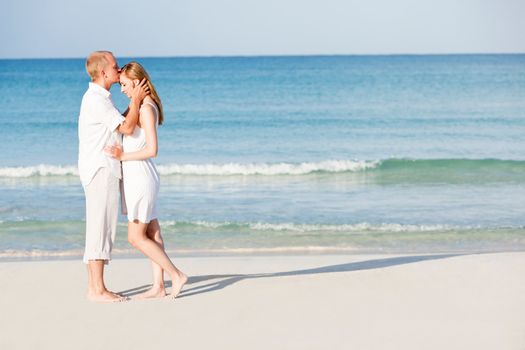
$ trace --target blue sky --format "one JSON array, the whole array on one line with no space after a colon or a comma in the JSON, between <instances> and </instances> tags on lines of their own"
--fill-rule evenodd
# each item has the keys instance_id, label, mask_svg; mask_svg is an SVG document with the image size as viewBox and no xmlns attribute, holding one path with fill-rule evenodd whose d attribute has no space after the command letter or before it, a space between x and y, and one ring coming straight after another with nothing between
<instances>
[{"instance_id":1,"label":"blue sky","mask_svg":"<svg viewBox=\"0 0 525 350\"><path fill-rule=\"evenodd\" d=\"M115 1L93 0L89 1L37 0L7 0L0 9L0 58L69 57L84 57L93 50L102 49L112 50L117 56L203 56L262 55L347 54L506 53L525 53L525 19L525 0L519 0L257 0L169 0Z\"/></svg>"}]
</instances>

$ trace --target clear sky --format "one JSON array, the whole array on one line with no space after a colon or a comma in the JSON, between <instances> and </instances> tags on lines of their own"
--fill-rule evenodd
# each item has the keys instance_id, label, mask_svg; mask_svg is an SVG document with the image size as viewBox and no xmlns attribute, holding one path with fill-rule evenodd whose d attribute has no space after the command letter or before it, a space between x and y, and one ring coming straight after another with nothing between
<instances>
[{"instance_id":1,"label":"clear sky","mask_svg":"<svg viewBox=\"0 0 525 350\"><path fill-rule=\"evenodd\" d=\"M115 1L107 0L7 0L0 5L0 58L69 57L84 57L91 51L100 49L111 50L118 56L196 56L332 54L467 53L525 53L525 0L140 0Z\"/></svg>"}]
</instances>

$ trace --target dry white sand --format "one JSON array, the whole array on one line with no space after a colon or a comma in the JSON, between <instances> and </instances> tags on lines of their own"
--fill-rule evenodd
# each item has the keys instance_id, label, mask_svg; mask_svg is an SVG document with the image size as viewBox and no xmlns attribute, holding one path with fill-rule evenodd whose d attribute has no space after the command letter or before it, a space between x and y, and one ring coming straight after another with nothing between
<instances>
[{"instance_id":1,"label":"dry white sand","mask_svg":"<svg viewBox=\"0 0 525 350\"><path fill-rule=\"evenodd\" d=\"M175 259L176 264L189 275L190 279L180 298L175 300L133 301L115 304L93 304L84 299L86 277L85 266L79 261L0 262L0 349L183 349L463 349L525 349L525 253L497 253L476 255L384 256L359 255L337 256L200 257ZM107 284L112 290L134 292L150 283L149 263L143 259L116 259L107 267Z\"/></svg>"}]
</instances>

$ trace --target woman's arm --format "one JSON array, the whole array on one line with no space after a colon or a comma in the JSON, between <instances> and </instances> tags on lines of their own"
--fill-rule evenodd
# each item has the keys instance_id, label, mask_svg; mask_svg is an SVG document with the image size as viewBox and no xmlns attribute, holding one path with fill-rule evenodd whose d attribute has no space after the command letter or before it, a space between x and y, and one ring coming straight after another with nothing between
<instances>
[{"instance_id":1,"label":"woman's arm","mask_svg":"<svg viewBox=\"0 0 525 350\"><path fill-rule=\"evenodd\" d=\"M157 156L158 148L156 121L155 113L153 107L149 105L144 105L140 111L140 117L141 128L145 131L146 147L141 150L133 152L123 152L121 147L106 147L105 150L111 157L122 161L143 160Z\"/></svg>"}]
</instances>

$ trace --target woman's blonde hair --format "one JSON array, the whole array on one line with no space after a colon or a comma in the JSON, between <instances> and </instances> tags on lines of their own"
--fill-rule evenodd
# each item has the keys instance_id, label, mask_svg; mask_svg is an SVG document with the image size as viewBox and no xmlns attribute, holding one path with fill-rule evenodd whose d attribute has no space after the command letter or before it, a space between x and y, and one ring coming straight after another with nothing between
<instances>
[{"instance_id":1,"label":"woman's blonde hair","mask_svg":"<svg viewBox=\"0 0 525 350\"><path fill-rule=\"evenodd\" d=\"M158 121L159 125L163 123L163 110L161 101L151 80L148 74L142 66L138 62L132 61L125 65L121 69L121 74L123 74L128 78L133 80L137 79L140 81L145 78L146 78L150 93L151 98L155 101L159 111L159 119Z\"/></svg>"}]
</instances>

